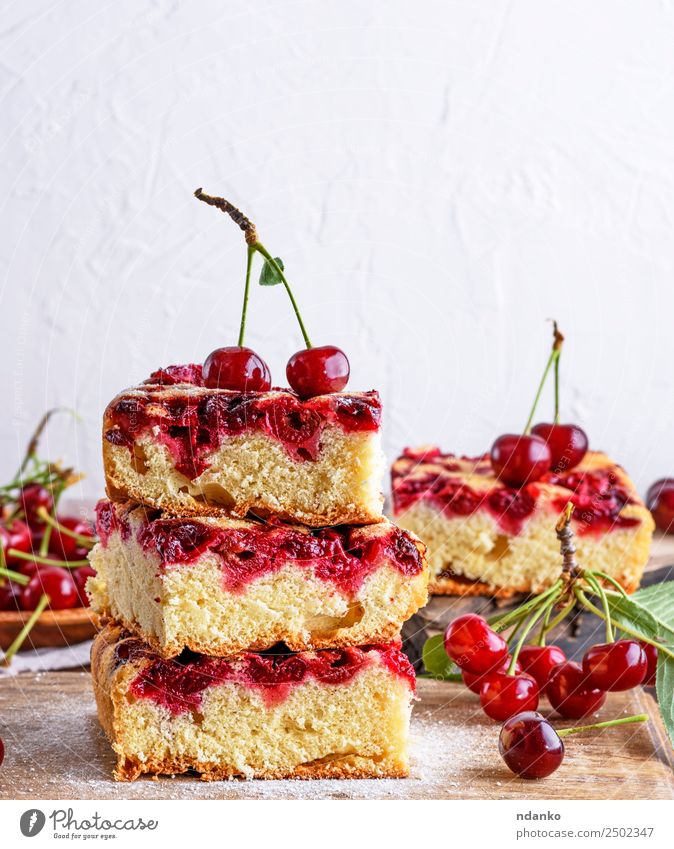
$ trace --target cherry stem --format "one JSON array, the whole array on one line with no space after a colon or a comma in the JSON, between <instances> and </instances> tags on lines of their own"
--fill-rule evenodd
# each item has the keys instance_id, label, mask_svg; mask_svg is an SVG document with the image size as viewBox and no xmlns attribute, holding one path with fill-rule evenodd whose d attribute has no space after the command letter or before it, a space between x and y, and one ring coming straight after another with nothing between
<instances>
[{"instance_id":1,"label":"cherry stem","mask_svg":"<svg viewBox=\"0 0 674 849\"><path fill-rule=\"evenodd\" d=\"M256 242L254 247L276 271L282 281L290 300L303 336L307 349L313 348L301 316L298 306L291 289L282 269L276 261L267 250L260 242Z\"/></svg>"},{"instance_id":2,"label":"cherry stem","mask_svg":"<svg viewBox=\"0 0 674 849\"><path fill-rule=\"evenodd\" d=\"M545 625L545 635L552 631L567 618L567 617L574 609L576 602L574 597L561 611L558 615Z\"/></svg>"},{"instance_id":3,"label":"cherry stem","mask_svg":"<svg viewBox=\"0 0 674 849\"><path fill-rule=\"evenodd\" d=\"M605 615L606 633L606 643L612 643L615 638L613 630L609 603L608 598L600 582L590 573L584 573L584 580L588 583L591 590L600 598Z\"/></svg>"},{"instance_id":4,"label":"cherry stem","mask_svg":"<svg viewBox=\"0 0 674 849\"><path fill-rule=\"evenodd\" d=\"M554 363L556 367L556 374L558 374L556 365L561 353L562 344L564 339L563 335L559 332L556 321L553 321L553 346L545 367L524 431L524 435L529 435L535 413L542 391L547 379L551 367ZM557 421L558 400L556 391L556 416L555 421ZM557 387L558 378L556 378L556 385Z\"/></svg>"},{"instance_id":5,"label":"cherry stem","mask_svg":"<svg viewBox=\"0 0 674 849\"><path fill-rule=\"evenodd\" d=\"M251 269L252 269L252 263L255 251L253 247L249 245L247 249L247 258L245 284L239 334L237 343L239 347L243 346L246 325L246 321L249 297Z\"/></svg>"},{"instance_id":6,"label":"cherry stem","mask_svg":"<svg viewBox=\"0 0 674 849\"><path fill-rule=\"evenodd\" d=\"M26 576L22 574L9 569L5 567L0 567L0 576L8 579L14 582L24 586L28 584L30 579Z\"/></svg>"},{"instance_id":7,"label":"cherry stem","mask_svg":"<svg viewBox=\"0 0 674 849\"><path fill-rule=\"evenodd\" d=\"M49 595L43 594L34 611L33 611L20 632L5 653L2 662L2 666L9 666L14 656L20 649L31 630L44 610L50 602Z\"/></svg>"},{"instance_id":8,"label":"cherry stem","mask_svg":"<svg viewBox=\"0 0 674 849\"><path fill-rule=\"evenodd\" d=\"M570 525L571 519L574 509L574 505L570 502L568 502L557 522L555 528L557 537L560 544L560 552L563 558L562 569L562 573L566 580L576 577L578 570L577 563L575 557L576 550L574 542L574 534Z\"/></svg>"},{"instance_id":9,"label":"cherry stem","mask_svg":"<svg viewBox=\"0 0 674 849\"><path fill-rule=\"evenodd\" d=\"M649 644L655 647L661 652L674 660L674 652L663 644L645 635L624 622L618 624L619 629L626 634L638 640ZM593 604L580 587L576 586L574 592L579 602L589 611L605 620L605 613Z\"/></svg>"},{"instance_id":10,"label":"cherry stem","mask_svg":"<svg viewBox=\"0 0 674 849\"><path fill-rule=\"evenodd\" d=\"M540 629L537 639L537 645L543 648L546 644L546 636L548 632L550 619L554 605L551 605L547 608L545 617Z\"/></svg>"},{"instance_id":11,"label":"cherry stem","mask_svg":"<svg viewBox=\"0 0 674 849\"><path fill-rule=\"evenodd\" d=\"M646 722L650 717L646 714L640 714L618 719L605 721L588 725L562 729L555 729L559 737L564 737L572 734L581 733L592 730L607 728L626 724Z\"/></svg>"},{"instance_id":12,"label":"cherry stem","mask_svg":"<svg viewBox=\"0 0 674 849\"><path fill-rule=\"evenodd\" d=\"M40 563L49 566L55 566L67 569L72 569L89 565L89 560L66 561L49 558L39 555L25 553L14 549L9 549L8 554L13 557L27 561Z\"/></svg>"},{"instance_id":13,"label":"cherry stem","mask_svg":"<svg viewBox=\"0 0 674 849\"><path fill-rule=\"evenodd\" d=\"M22 461L16 476L17 479L21 479L22 475L31 459L36 456L40 439L44 430L52 416L59 412L67 412L76 419L80 419L76 411L66 407L57 407L49 410L43 415L38 424L29 441Z\"/></svg>"},{"instance_id":14,"label":"cherry stem","mask_svg":"<svg viewBox=\"0 0 674 849\"><path fill-rule=\"evenodd\" d=\"M524 618L546 598L556 592L561 588L563 583L561 577L550 587L544 592L531 599L517 608L501 616L501 615L488 619L488 623L492 628L498 632L502 631L511 626L514 622Z\"/></svg>"},{"instance_id":15,"label":"cherry stem","mask_svg":"<svg viewBox=\"0 0 674 849\"><path fill-rule=\"evenodd\" d=\"M507 672L508 675L514 675L518 657L528 635L535 625L542 617L548 613L551 608L556 602L555 595L546 599L539 610L532 614L531 618L524 628L512 653L512 657Z\"/></svg>"},{"instance_id":16,"label":"cherry stem","mask_svg":"<svg viewBox=\"0 0 674 849\"><path fill-rule=\"evenodd\" d=\"M583 575L587 576L588 573L609 583L615 587L623 598L628 598L628 596L621 584L615 579L602 571L596 570L584 570ZM613 595L612 593L604 588L604 592L608 595Z\"/></svg>"},{"instance_id":17,"label":"cherry stem","mask_svg":"<svg viewBox=\"0 0 674 849\"><path fill-rule=\"evenodd\" d=\"M217 208L230 217L240 228L244 233L245 239L249 249L249 265L252 252L257 250L276 272L283 283L290 300L307 348L312 347L297 304L289 284L282 270L276 261L258 239L256 227L245 215L226 199L205 194L200 187L194 193L195 197L209 205ZM244 311L239 339L242 340L245 323L245 312L247 304L247 299L250 264L247 270L246 288L244 298Z\"/></svg>"},{"instance_id":18,"label":"cherry stem","mask_svg":"<svg viewBox=\"0 0 674 849\"><path fill-rule=\"evenodd\" d=\"M91 548L95 543L92 537L83 535L73 531L58 522L43 506L37 509L37 514L41 520L60 533L75 540L82 546Z\"/></svg>"}]
</instances>

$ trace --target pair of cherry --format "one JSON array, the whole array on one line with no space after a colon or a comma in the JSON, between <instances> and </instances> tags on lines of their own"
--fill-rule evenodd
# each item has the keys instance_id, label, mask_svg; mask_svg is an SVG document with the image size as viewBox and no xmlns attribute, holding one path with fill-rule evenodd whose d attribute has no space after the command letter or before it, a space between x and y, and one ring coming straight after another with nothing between
<instances>
[{"instance_id":1,"label":"pair of cherry","mask_svg":"<svg viewBox=\"0 0 674 849\"><path fill-rule=\"evenodd\" d=\"M350 373L350 365L345 353L335 346L323 346L304 349L294 354L288 362L286 369L287 380L292 389L303 399L342 390L347 384ZM272 386L270 370L266 362L250 348L238 346L230 346L216 349L204 360L203 377L206 387L225 389L243 392L268 391Z\"/></svg>"},{"instance_id":2,"label":"pair of cherry","mask_svg":"<svg viewBox=\"0 0 674 849\"><path fill-rule=\"evenodd\" d=\"M574 424L540 423L531 427L531 433L517 434L506 434L498 437L492 445L490 456L492 466L497 476L507 484L518 487L538 480L550 470L561 472L577 466L584 458L588 448L588 438L583 429Z\"/></svg>"}]
</instances>

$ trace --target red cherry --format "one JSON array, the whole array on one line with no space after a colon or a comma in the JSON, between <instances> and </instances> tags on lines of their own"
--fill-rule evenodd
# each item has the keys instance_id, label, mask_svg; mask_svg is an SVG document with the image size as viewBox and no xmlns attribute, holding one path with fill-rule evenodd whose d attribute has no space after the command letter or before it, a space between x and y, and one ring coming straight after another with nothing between
<instances>
[{"instance_id":1,"label":"red cherry","mask_svg":"<svg viewBox=\"0 0 674 849\"><path fill-rule=\"evenodd\" d=\"M506 641L492 630L484 618L475 614L464 614L451 622L445 631L444 640L445 649L450 658L461 668L477 674L483 674L491 670L499 663L505 659L508 653L508 649Z\"/></svg>"},{"instance_id":2,"label":"red cherry","mask_svg":"<svg viewBox=\"0 0 674 849\"><path fill-rule=\"evenodd\" d=\"M26 523L33 529L41 527L44 524L37 514L38 508L43 507L51 513L53 506L53 498L51 493L44 487L37 483L29 483L22 488L19 494L18 502L24 513Z\"/></svg>"},{"instance_id":3,"label":"red cherry","mask_svg":"<svg viewBox=\"0 0 674 849\"><path fill-rule=\"evenodd\" d=\"M506 434L497 438L492 446L490 456L492 466L497 476L506 483L512 486L519 487L538 480L551 468L551 452L544 440L537 436L517 434Z\"/></svg>"},{"instance_id":4,"label":"red cherry","mask_svg":"<svg viewBox=\"0 0 674 849\"><path fill-rule=\"evenodd\" d=\"M77 540L61 532L54 528L49 539L49 550L59 558L68 561L82 558L84 552L83 547L79 544ZM82 536L93 538L94 532L90 524L76 516L64 516L57 519L58 523L67 529Z\"/></svg>"},{"instance_id":5,"label":"red cherry","mask_svg":"<svg viewBox=\"0 0 674 849\"><path fill-rule=\"evenodd\" d=\"M482 684L492 673L499 672L507 672L511 659L510 655L507 655L505 659L497 664L493 669L481 674L474 674L466 669L462 670L462 679L467 688L478 695L480 694ZM518 659L515 666L515 674L522 673L522 668Z\"/></svg>"},{"instance_id":6,"label":"red cherry","mask_svg":"<svg viewBox=\"0 0 674 849\"><path fill-rule=\"evenodd\" d=\"M36 574L40 567L40 565L34 561L22 561L21 564L16 567L18 572L28 577L32 577Z\"/></svg>"},{"instance_id":7,"label":"red cherry","mask_svg":"<svg viewBox=\"0 0 674 849\"><path fill-rule=\"evenodd\" d=\"M559 664L551 670L550 676L546 689L546 694L551 705L562 717L575 719L587 716L597 711L604 703L606 696L605 691L592 687L579 663L568 661Z\"/></svg>"},{"instance_id":8,"label":"red cherry","mask_svg":"<svg viewBox=\"0 0 674 849\"><path fill-rule=\"evenodd\" d=\"M655 686L656 680L658 657L658 649L652 644L644 642L639 642L645 653L647 661L647 670L645 678L643 682L644 686Z\"/></svg>"},{"instance_id":9,"label":"red cherry","mask_svg":"<svg viewBox=\"0 0 674 849\"><path fill-rule=\"evenodd\" d=\"M576 466L581 462L587 453L589 442L586 434L579 426L572 424L538 423L530 431L544 440L550 449L551 457L551 467L554 472L560 473Z\"/></svg>"},{"instance_id":10,"label":"red cherry","mask_svg":"<svg viewBox=\"0 0 674 849\"><path fill-rule=\"evenodd\" d=\"M523 711L535 711L539 703L539 689L534 679L525 673L517 675L509 675L499 672L488 676L482 685L480 692L480 701L485 714L495 720L503 721Z\"/></svg>"},{"instance_id":11,"label":"red cherry","mask_svg":"<svg viewBox=\"0 0 674 849\"><path fill-rule=\"evenodd\" d=\"M647 672L648 664L646 655L639 641L622 639L611 643L591 646L585 654L582 663L583 671L591 685L599 689L609 691L618 691L629 690L643 683Z\"/></svg>"},{"instance_id":12,"label":"red cherry","mask_svg":"<svg viewBox=\"0 0 674 849\"><path fill-rule=\"evenodd\" d=\"M296 353L289 359L286 369L286 374L289 385L302 399L340 391L347 385L350 374L350 368L348 359L342 350L333 346L321 346L302 350Z\"/></svg>"},{"instance_id":13,"label":"red cherry","mask_svg":"<svg viewBox=\"0 0 674 849\"><path fill-rule=\"evenodd\" d=\"M11 556L7 553L10 548L27 553L31 551L32 544L31 533L30 529L26 523L20 520L16 519L4 524L0 524L0 544L5 554L5 559L8 566L20 564L22 560Z\"/></svg>"},{"instance_id":14,"label":"red cherry","mask_svg":"<svg viewBox=\"0 0 674 849\"><path fill-rule=\"evenodd\" d=\"M19 585L9 581L0 586L0 611L17 611L21 609L21 597L22 587Z\"/></svg>"},{"instance_id":15,"label":"red cherry","mask_svg":"<svg viewBox=\"0 0 674 849\"><path fill-rule=\"evenodd\" d=\"M674 478L664 478L655 482L649 489L646 498L646 503L653 516L656 526L664 532L674 534Z\"/></svg>"},{"instance_id":16,"label":"red cherry","mask_svg":"<svg viewBox=\"0 0 674 849\"><path fill-rule=\"evenodd\" d=\"M507 719L501 729L499 740L499 751L509 769L520 777L527 779L536 779L546 777L555 771L562 763L565 751L563 742L555 730L539 712L527 711Z\"/></svg>"},{"instance_id":17,"label":"red cherry","mask_svg":"<svg viewBox=\"0 0 674 849\"><path fill-rule=\"evenodd\" d=\"M205 386L209 388L217 388L245 392L261 392L268 391L271 387L271 377L269 368L264 360L250 348L234 346L215 349L206 359L203 366L203 378Z\"/></svg>"},{"instance_id":18,"label":"red cherry","mask_svg":"<svg viewBox=\"0 0 674 849\"><path fill-rule=\"evenodd\" d=\"M65 609L74 607L78 600L77 589L74 581L69 571L59 567L49 567L43 566L35 574L22 592L22 608L27 611L34 610L37 606L43 594L47 594L50 599L49 607L53 610Z\"/></svg>"},{"instance_id":19,"label":"red cherry","mask_svg":"<svg viewBox=\"0 0 674 849\"><path fill-rule=\"evenodd\" d=\"M524 645L518 656L522 669L535 679L540 689L545 690L552 668L558 664L566 661L566 655L562 649L554 645L544 646Z\"/></svg>"},{"instance_id":20,"label":"red cherry","mask_svg":"<svg viewBox=\"0 0 674 849\"><path fill-rule=\"evenodd\" d=\"M0 766L1 766L4 760L5 752L4 743L1 737L0 739Z\"/></svg>"},{"instance_id":21,"label":"red cherry","mask_svg":"<svg viewBox=\"0 0 674 849\"><path fill-rule=\"evenodd\" d=\"M76 588L78 600L81 606L86 607L90 607L90 601L85 589L88 578L96 576L96 572L91 566L84 566L73 570L72 575Z\"/></svg>"}]
</instances>

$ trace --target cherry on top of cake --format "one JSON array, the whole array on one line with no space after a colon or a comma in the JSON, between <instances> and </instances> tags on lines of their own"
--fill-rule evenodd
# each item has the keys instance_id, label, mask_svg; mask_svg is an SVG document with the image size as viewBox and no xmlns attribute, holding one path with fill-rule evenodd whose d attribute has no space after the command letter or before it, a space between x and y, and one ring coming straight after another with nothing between
<instances>
[{"instance_id":1,"label":"cherry on top of cake","mask_svg":"<svg viewBox=\"0 0 674 849\"><path fill-rule=\"evenodd\" d=\"M279 388L258 392L245 392L209 388L204 385L202 366L195 364L169 366L156 371L142 385L121 393L109 405L105 414L104 437L110 444L132 448L137 436L153 430L153 437L169 449L177 469L191 479L198 477L208 466L207 455L218 448L225 438L251 432L258 432L282 443L291 458L298 462L316 460L320 452L321 436L327 426L337 427L347 433L379 432L381 424L381 402L377 391L354 393L339 392L302 399L292 390Z\"/></svg>"},{"instance_id":2,"label":"cherry on top of cake","mask_svg":"<svg viewBox=\"0 0 674 849\"><path fill-rule=\"evenodd\" d=\"M421 501L431 504L450 517L470 516L481 510L489 512L506 533L517 534L536 510L543 507L559 513L570 500L575 506L574 516L581 534L598 533L640 525L640 518L620 515L626 505L640 503L631 483L622 469L601 452L588 452L582 462L573 469L548 471L540 479L521 487L510 487L495 475L488 454L472 457L444 453L437 446L425 446L415 449L407 448L392 467L392 484L394 511L397 515Z\"/></svg>"},{"instance_id":3,"label":"cherry on top of cake","mask_svg":"<svg viewBox=\"0 0 674 849\"><path fill-rule=\"evenodd\" d=\"M281 703L290 695L294 688L310 680L326 685L339 686L349 682L362 671L377 663L415 689L415 673L399 642L377 645L322 650L313 652L291 653L282 643L264 652L244 652L230 658L220 658L196 654L187 650L177 657L169 660L159 657L140 640L123 632L114 649L116 667L130 663L140 664L141 668L129 685L134 697L149 699L176 715L200 709L207 688L230 682L258 691L268 708Z\"/></svg>"},{"instance_id":4,"label":"cherry on top of cake","mask_svg":"<svg viewBox=\"0 0 674 849\"><path fill-rule=\"evenodd\" d=\"M248 520L172 517L141 507L128 507L103 500L96 506L97 526L102 546L107 546L112 533L118 531L124 541L134 537L141 548L158 556L162 569L192 563L208 552L213 552L220 559L224 585L229 592L243 592L248 584L263 575L279 571L287 562L311 571L318 579L331 582L343 593L352 595L358 591L366 578L385 561L402 574L411 577L420 573L424 569L423 546L407 532L387 521L367 526L343 526L315 529L278 523Z\"/></svg>"}]
</instances>

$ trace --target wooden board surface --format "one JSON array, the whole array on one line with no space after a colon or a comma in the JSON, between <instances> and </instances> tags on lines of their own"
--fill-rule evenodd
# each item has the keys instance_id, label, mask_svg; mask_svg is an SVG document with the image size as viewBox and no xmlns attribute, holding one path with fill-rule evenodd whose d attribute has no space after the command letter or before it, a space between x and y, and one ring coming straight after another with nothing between
<instances>
[{"instance_id":1,"label":"wooden board surface","mask_svg":"<svg viewBox=\"0 0 674 849\"><path fill-rule=\"evenodd\" d=\"M313 781L235 781L208 783L189 777L142 779L134 783L114 783L111 778L113 755L98 725L88 672L26 674L0 680L0 733L6 744L6 759L0 770L0 799L182 799L260 798L265 799L378 798L475 799L669 799L674 798L672 754L651 697L642 690L612 694L599 716L609 718L629 713L648 712L655 718L646 725L637 725L569 738L565 763L555 775L543 781L527 782L513 777L497 754L498 726L480 712L477 697L459 685L421 679L413 716L412 770L410 778L401 780Z\"/></svg>"}]
</instances>

